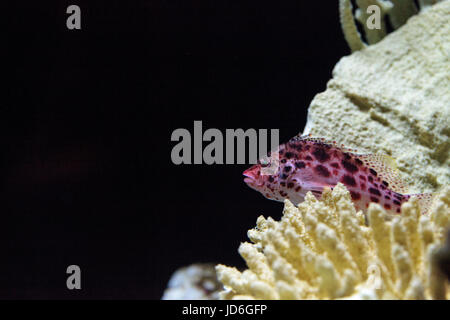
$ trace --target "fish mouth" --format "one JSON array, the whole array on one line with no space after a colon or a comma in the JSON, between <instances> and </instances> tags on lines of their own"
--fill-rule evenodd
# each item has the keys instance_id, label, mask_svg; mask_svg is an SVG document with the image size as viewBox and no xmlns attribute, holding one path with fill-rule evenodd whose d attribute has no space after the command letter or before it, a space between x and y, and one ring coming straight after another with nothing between
<instances>
[{"instance_id":1,"label":"fish mouth","mask_svg":"<svg viewBox=\"0 0 450 320\"><path fill-rule=\"evenodd\" d=\"M255 180L253 178L246 176L245 175L244 181L245 183L250 185L255 183Z\"/></svg>"},{"instance_id":2,"label":"fish mouth","mask_svg":"<svg viewBox=\"0 0 450 320\"><path fill-rule=\"evenodd\" d=\"M255 179L252 173L247 171L244 171L243 176L244 174L244 182L250 186L258 187L263 185L263 182L257 182L259 181Z\"/></svg>"},{"instance_id":3,"label":"fish mouth","mask_svg":"<svg viewBox=\"0 0 450 320\"><path fill-rule=\"evenodd\" d=\"M244 178L244 182L248 184L256 182L255 181L255 180L251 173L247 172L250 170L247 170L243 172Z\"/></svg>"}]
</instances>

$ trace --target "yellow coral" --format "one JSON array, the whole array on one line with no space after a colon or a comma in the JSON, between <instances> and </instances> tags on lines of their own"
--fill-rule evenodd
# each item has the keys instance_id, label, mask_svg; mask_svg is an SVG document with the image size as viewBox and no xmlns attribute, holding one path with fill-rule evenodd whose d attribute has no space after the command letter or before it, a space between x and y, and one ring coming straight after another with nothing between
<instances>
[{"instance_id":1,"label":"yellow coral","mask_svg":"<svg viewBox=\"0 0 450 320\"><path fill-rule=\"evenodd\" d=\"M362 212L356 212L348 192L341 183L332 190L325 190L321 200L317 200L311 193L307 194L305 201L296 208L290 201L286 200L283 215L280 221L260 216L257 220L257 228L248 231L248 236L253 243L242 243L238 251L246 261L249 269L241 272L234 268L221 265L216 267L219 280L224 284L224 290L219 294L222 299L401 299L449 299L450 290L433 257L436 252L444 241L445 231L450 224L450 188L445 189L437 197L429 214L422 216L416 198L402 205L402 214L391 218L379 205L371 203L366 218Z\"/></svg>"}]
</instances>

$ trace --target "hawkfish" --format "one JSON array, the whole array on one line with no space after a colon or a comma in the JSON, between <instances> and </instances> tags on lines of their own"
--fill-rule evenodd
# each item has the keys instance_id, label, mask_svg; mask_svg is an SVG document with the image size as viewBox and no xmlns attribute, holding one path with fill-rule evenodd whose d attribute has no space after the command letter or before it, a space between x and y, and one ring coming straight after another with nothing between
<instances>
[{"instance_id":1,"label":"hawkfish","mask_svg":"<svg viewBox=\"0 0 450 320\"><path fill-rule=\"evenodd\" d=\"M258 160L257 164L244 171L244 181L247 185L263 194L266 198L281 201L288 199L296 206L303 201L308 191L313 193L319 199L325 187L332 189L339 183L344 184L349 192L356 210L365 212L371 203L379 203L389 214L399 214L401 210L401 205L414 196L418 198L422 213L426 212L431 202L432 194L428 193L414 194L407 194L407 190L395 166L395 161L387 155L377 154L360 154L333 141L300 135L291 139L286 143L279 146L276 152ZM278 160L278 168L270 174L263 170L271 165L274 160Z\"/></svg>"}]
</instances>

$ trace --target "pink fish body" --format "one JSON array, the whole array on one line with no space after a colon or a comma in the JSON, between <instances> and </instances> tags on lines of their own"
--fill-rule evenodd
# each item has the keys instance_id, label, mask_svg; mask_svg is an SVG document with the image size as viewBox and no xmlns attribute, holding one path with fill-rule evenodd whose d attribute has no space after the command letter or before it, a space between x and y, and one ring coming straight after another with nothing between
<instances>
[{"instance_id":1,"label":"pink fish body","mask_svg":"<svg viewBox=\"0 0 450 320\"><path fill-rule=\"evenodd\" d=\"M278 170L273 174L262 174L262 168L271 164L262 164L261 162L244 171L245 181L250 187L262 193L266 198L281 201L288 199L296 205L303 201L307 192L311 192L319 199L325 187L333 188L340 182L346 186L350 193L356 209L365 211L371 202L379 203L388 213L396 214L400 213L402 203L406 202L413 196L418 197L423 213L431 200L431 194L417 194L411 195L403 194L406 189L400 179L397 172L392 166L392 159L384 155L372 154L357 154L333 142L302 136L297 136L279 147L279 163Z\"/></svg>"}]
</instances>

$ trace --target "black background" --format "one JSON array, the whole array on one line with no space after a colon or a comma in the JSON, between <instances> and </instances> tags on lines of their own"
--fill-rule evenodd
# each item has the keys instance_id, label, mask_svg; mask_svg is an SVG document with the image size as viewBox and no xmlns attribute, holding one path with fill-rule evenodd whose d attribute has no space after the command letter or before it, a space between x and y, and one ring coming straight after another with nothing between
<instances>
[{"instance_id":1,"label":"black background","mask_svg":"<svg viewBox=\"0 0 450 320\"><path fill-rule=\"evenodd\" d=\"M6 33L3 101L0 106L1 153L0 232L0 298L67 299L90 298L159 299L173 270L195 262L218 262L239 267L245 266L237 251L240 242L247 240L246 231L254 226L259 214L280 218L283 204L267 200L243 184L242 171L249 165L174 165L171 161L171 132L180 127L193 132L193 120L202 120L204 129L211 128L279 128L281 142L304 130L308 105L316 93L324 91L335 63L349 52L340 28L337 1L245 1L241 0L157 1L77 1L17 1L6 6ZM69 291L66 287L66 267L73 263L82 268L82 290ZM67 30L66 25L66 7L71 4L80 5L82 13L82 30Z\"/></svg>"}]
</instances>

